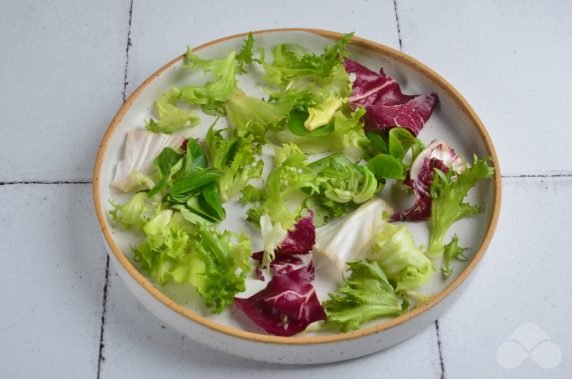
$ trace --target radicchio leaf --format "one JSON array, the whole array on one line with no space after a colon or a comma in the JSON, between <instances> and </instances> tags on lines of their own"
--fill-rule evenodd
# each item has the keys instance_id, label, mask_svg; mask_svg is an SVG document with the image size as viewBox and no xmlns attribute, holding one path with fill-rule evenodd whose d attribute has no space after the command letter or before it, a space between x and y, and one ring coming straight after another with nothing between
<instances>
[{"instance_id":1,"label":"radicchio leaf","mask_svg":"<svg viewBox=\"0 0 572 379\"><path fill-rule=\"evenodd\" d=\"M295 254L307 254L314 246L316 237L315 228L313 220L313 210L307 210L308 214L298 220L293 229L288 231L286 236L278 248L282 253Z\"/></svg>"},{"instance_id":2,"label":"radicchio leaf","mask_svg":"<svg viewBox=\"0 0 572 379\"><path fill-rule=\"evenodd\" d=\"M316 240L315 226L313 220L313 211L308 210L308 214L304 217L300 218L294 226L294 228L288 231L286 236L279 246L274 250L275 255L274 259L270 262L270 271L273 276L289 272L306 266L308 270L312 275L313 280L314 269L309 252L312 250ZM262 263L263 256L263 252L257 252L252 254L252 258ZM257 267L255 273L257 279L265 280L260 267Z\"/></svg>"},{"instance_id":3,"label":"radicchio leaf","mask_svg":"<svg viewBox=\"0 0 572 379\"><path fill-rule=\"evenodd\" d=\"M306 268L310 274L312 280L314 279L315 271L311 255L309 254L294 254L284 253L283 251L277 250L276 256L270 263L270 271L273 276L281 275L302 268ZM262 281L266 280L259 265L255 271L256 278ZM252 253L252 258L258 262L262 262L263 252Z\"/></svg>"},{"instance_id":4,"label":"radicchio leaf","mask_svg":"<svg viewBox=\"0 0 572 379\"><path fill-rule=\"evenodd\" d=\"M274 276L265 289L246 299L235 298L236 305L256 324L272 335L289 336L302 332L311 323L326 319L326 314L317 297L314 287L311 282L313 276L305 267L280 275Z\"/></svg>"},{"instance_id":5,"label":"radicchio leaf","mask_svg":"<svg viewBox=\"0 0 572 379\"><path fill-rule=\"evenodd\" d=\"M396 127L401 127L407 129L416 137L430 116L438 100L436 94L412 95L406 95L402 93L399 84L392 78L384 73L382 68L378 74L353 60L346 58L344 64L346 71L356 76L352 86L352 95L349 100L352 107L363 106L367 110L364 119L365 131L377 131L386 130Z\"/></svg>"},{"instance_id":6,"label":"radicchio leaf","mask_svg":"<svg viewBox=\"0 0 572 379\"><path fill-rule=\"evenodd\" d=\"M427 220L431 215L431 207L432 203L431 188L436 168L446 174L451 169L458 173L462 172L465 166L463 159L451 148L443 141L435 140L422 151L412 163L408 178L403 183L411 188L416 198L416 203L410 208L394 214L388 219L391 221L420 221Z\"/></svg>"}]
</instances>

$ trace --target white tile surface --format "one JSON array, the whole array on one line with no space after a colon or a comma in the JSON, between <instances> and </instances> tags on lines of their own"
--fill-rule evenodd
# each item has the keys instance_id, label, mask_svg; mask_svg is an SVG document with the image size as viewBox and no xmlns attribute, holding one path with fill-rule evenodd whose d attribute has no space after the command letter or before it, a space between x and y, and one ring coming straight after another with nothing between
<instances>
[{"instance_id":1,"label":"white tile surface","mask_svg":"<svg viewBox=\"0 0 572 379\"><path fill-rule=\"evenodd\" d=\"M445 1L397 0L403 50L429 65L451 82L471 103L489 130L497 149L504 174L556 173L563 172L572 173L572 164L568 146L570 131L571 123L561 115L571 106L570 91L572 80L572 2L564 0L550 2L513 0L507 1Z\"/></svg>"},{"instance_id":2,"label":"white tile surface","mask_svg":"<svg viewBox=\"0 0 572 379\"><path fill-rule=\"evenodd\" d=\"M441 348L446 378L569 377L572 368L570 323L572 282L568 274L571 265L572 162L569 158L570 122L562 115L570 106L569 90L572 86L572 2L557 0L547 4L532 1L426 2L418 0L397 0L403 50L425 62L451 81L477 109L497 145L504 174L564 174L570 177L505 179L501 220L496 236L474 280L463 298L440 321ZM103 132L122 101L130 0L36 2L11 0L0 2L0 110L2 114L0 146L0 181L37 180L58 181L89 180L96 148ZM5 290L0 298L0 378L52 377L57 378L97 377L105 265L104 249L93 214L89 184L37 185L0 185L0 286ZM231 377L323 378L440 377L441 371L435 329L431 328L397 347L362 359L331 365L300 367L277 366L239 359L200 346L166 327L144 309L112 273L107 306L101 377ZM302 26L350 32L398 48L393 1L294 1L286 2L246 1L191 2L180 0L166 4L144 0L134 0L128 72L128 94L153 71L191 45L250 29ZM519 326L532 322L545 331L563 355L558 366L547 371L529 358L514 369L503 368L496 351ZM555 354L554 349L547 358L530 346L541 363ZM512 348L512 358L523 351Z\"/></svg>"},{"instance_id":3,"label":"white tile surface","mask_svg":"<svg viewBox=\"0 0 572 379\"><path fill-rule=\"evenodd\" d=\"M121 102L124 79L125 54L129 0L51 1L9 1L0 1L0 55L0 89L1 93L0 112L2 116L0 146L0 181L31 180L89 180L99 140Z\"/></svg>"},{"instance_id":4,"label":"white tile surface","mask_svg":"<svg viewBox=\"0 0 572 379\"><path fill-rule=\"evenodd\" d=\"M184 0L177 0L166 6L162 2L142 1L135 0L133 9L132 30L131 36L133 45L130 51L129 70L129 93L157 69L186 50L186 45L195 46L222 37L251 30L274 28L295 27L321 28L341 32L354 32L359 35L393 47L398 47L398 41L393 0L359 0L355 1L335 0L308 1L304 0L280 1L250 0L192 2Z\"/></svg>"},{"instance_id":5,"label":"white tile surface","mask_svg":"<svg viewBox=\"0 0 572 379\"><path fill-rule=\"evenodd\" d=\"M91 192L88 185L0 185L0 202L2 209L0 216L0 285L2 289L0 319L0 378L69 378L94 377L97 370L103 292L105 272L105 250L97 228L91 204Z\"/></svg>"},{"instance_id":6,"label":"white tile surface","mask_svg":"<svg viewBox=\"0 0 572 379\"><path fill-rule=\"evenodd\" d=\"M572 178L544 179L504 179L503 209L496 235L474 280L464 295L440 321L440 330L447 378L487 378L506 377L510 378L569 377L572 370L572 330L570 326L572 282L570 278L570 268L572 264L571 244ZM529 358L516 368L506 369L501 366L508 359L501 355L497 361L497 350L522 323L533 323L539 326L559 347L563 356L559 366L549 370L543 368ZM532 327L524 326L526 336L518 340L523 345L538 343L531 335ZM548 352L546 357L539 344L539 364L549 363L552 358L557 359L556 353ZM512 348L509 356L517 358L522 349Z\"/></svg>"},{"instance_id":7,"label":"white tile surface","mask_svg":"<svg viewBox=\"0 0 572 379\"><path fill-rule=\"evenodd\" d=\"M402 378L412 377L439 378L441 372L435 330L432 326L418 335L392 349L360 359L335 364L312 366L288 366L262 363L239 358L207 348L162 325L160 321L142 307L117 276L112 273L109 287L106 315L104 360L102 365L101 378L155 378L159 377L178 378L259 378L270 377L278 379L292 379L314 377L331 379L352 377L377 378L381 372Z\"/></svg>"}]
</instances>

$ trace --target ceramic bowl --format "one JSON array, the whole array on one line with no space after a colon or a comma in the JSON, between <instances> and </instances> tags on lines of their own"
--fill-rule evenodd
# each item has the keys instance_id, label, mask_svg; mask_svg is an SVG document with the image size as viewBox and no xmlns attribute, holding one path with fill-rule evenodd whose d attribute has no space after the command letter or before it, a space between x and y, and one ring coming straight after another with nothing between
<instances>
[{"instance_id":1,"label":"ceramic bowl","mask_svg":"<svg viewBox=\"0 0 572 379\"><path fill-rule=\"evenodd\" d=\"M150 117L153 102L160 93L182 81L201 80L193 77L182 79L180 73L182 55L166 64L145 81L125 102L111 123L101 142L95 166L93 189L97 218L113 264L119 275L141 303L165 323L191 338L213 348L243 357L262 361L298 364L331 362L354 358L385 349L410 337L432 324L464 291L492 238L500 209L501 186L498 162L492 142L484 126L470 106L456 90L440 76L422 63L396 50L355 36L350 45L351 57L375 70L381 67L400 83L405 93L436 93L439 98L439 105L419 137L427 142L435 138L444 139L466 158L476 154L480 157L490 156L495 169L494 179L479 184L470 194L469 199L484 206L484 211L478 217L462 220L454 225L453 231L459 234L462 246L469 246L469 259L465 264L457 263L453 277L444 282L436 272L433 280L421 291L432 296L431 300L402 316L369 323L357 331L339 334L309 332L293 337L280 337L261 334L244 324L232 309L214 317L200 307L195 295L172 286L158 287L138 271L132 261L129 247L135 237L112 226L107 216L109 198L121 200L126 196L115 192L109 186L116 165L121 157L126 131L133 128L141 128ZM310 29L277 29L254 32L258 46L268 47L279 43L290 42L297 43L311 50L320 51L324 45L340 37L340 33ZM207 58L222 57L240 46L246 34L239 34L207 43L196 48L196 53ZM224 226L235 231L243 231L244 225L242 218L232 216L236 210L230 209ZM412 225L411 229L419 243L428 239L427 225ZM315 289L322 298L332 289L331 284L317 280ZM203 126L186 132L192 136L201 137L207 129ZM257 90L256 83L247 81L240 86L249 92Z\"/></svg>"}]
</instances>

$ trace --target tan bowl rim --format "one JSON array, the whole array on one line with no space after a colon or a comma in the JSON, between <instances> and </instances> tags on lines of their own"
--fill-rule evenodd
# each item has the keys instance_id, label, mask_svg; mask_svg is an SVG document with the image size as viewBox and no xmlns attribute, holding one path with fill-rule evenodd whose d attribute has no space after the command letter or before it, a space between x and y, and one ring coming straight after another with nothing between
<instances>
[{"instance_id":1,"label":"tan bowl rim","mask_svg":"<svg viewBox=\"0 0 572 379\"><path fill-rule=\"evenodd\" d=\"M184 55L177 57L159 69L140 85L123 104L113 119L104 135L97 154L93 178L93 191L96 214L103 235L114 256L132 278L146 290L151 296L176 313L214 331L245 340L264 343L290 345L304 345L334 343L358 338L379 333L398 326L424 313L435 306L460 286L471 274L482 258L491 240L497 225L501 201L501 177L498 159L490 137L483 124L473 109L457 90L438 74L419 61L397 50L369 40L354 36L350 44L388 56L417 70L429 78L446 92L468 116L482 138L488 151L495 169L493 203L488 227L481 245L464 271L443 290L429 301L408 313L379 324L350 332L333 335L321 336L283 337L249 332L216 322L176 303L158 289L136 269L116 244L106 224L106 213L99 193L100 179L100 172L110 138L125 114L134 101L147 86L160 75L182 59ZM342 33L318 29L298 28L280 28L253 31L253 35L278 32L303 32L317 35L330 39L339 39ZM246 37L247 32L225 37L203 44L192 50L197 51L228 40Z\"/></svg>"}]
</instances>

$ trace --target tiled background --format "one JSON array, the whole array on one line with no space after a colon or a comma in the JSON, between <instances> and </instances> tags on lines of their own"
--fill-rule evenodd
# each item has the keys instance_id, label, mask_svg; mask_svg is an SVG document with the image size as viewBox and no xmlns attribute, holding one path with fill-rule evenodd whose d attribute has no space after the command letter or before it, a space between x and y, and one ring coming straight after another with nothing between
<instances>
[{"instance_id":1,"label":"tiled background","mask_svg":"<svg viewBox=\"0 0 572 379\"><path fill-rule=\"evenodd\" d=\"M236 378L272 376L276 378L419 377L425 378L570 377L572 370L572 333L571 323L572 209L572 123L568 115L572 109L572 1L423 1L419 0L301 1L187 1L155 2L147 0L29 1L3 0L0 4L0 249L0 378L101 378L214 377ZM224 36L253 29L297 26L346 31L400 49L428 64L460 90L481 116L495 142L503 172L503 207L497 233L476 277L460 301L431 328L392 349L357 360L337 364L302 367L277 366L235 358L203 347L161 324L134 299L108 265L93 212L90 185L92 167L99 140L125 96L158 67L191 46ZM511 370L498 351L518 327L524 334L514 337L532 356ZM542 329L554 344L533 343L535 327ZM560 351L561 358L555 368L546 368L549 358L554 363Z\"/></svg>"}]
</instances>

